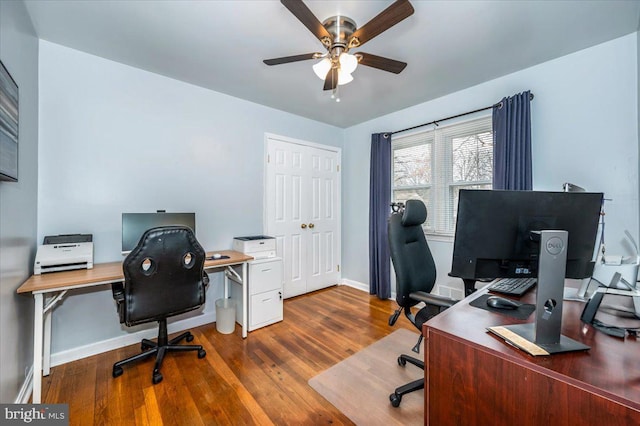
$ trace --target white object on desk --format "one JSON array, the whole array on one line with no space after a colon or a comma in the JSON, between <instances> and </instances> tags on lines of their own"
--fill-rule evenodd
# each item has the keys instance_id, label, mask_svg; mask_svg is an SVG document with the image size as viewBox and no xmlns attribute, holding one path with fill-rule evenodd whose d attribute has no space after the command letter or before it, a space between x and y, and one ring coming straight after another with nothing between
<instances>
[{"instance_id":1,"label":"white object on desk","mask_svg":"<svg viewBox=\"0 0 640 426\"><path fill-rule=\"evenodd\" d=\"M616 272L621 274L620 280L622 283L616 285L617 289L629 290L637 288L638 272L640 264L640 251L636 242L628 230L624 230L629 241L634 248L636 252L634 256L611 255L606 255L602 254L597 258L592 277L602 285L610 287L613 277Z\"/></svg>"},{"instance_id":2,"label":"white object on desk","mask_svg":"<svg viewBox=\"0 0 640 426\"><path fill-rule=\"evenodd\" d=\"M93 242L68 242L70 243L46 244L38 246L37 252L34 265L34 274L39 275L42 273L63 271L79 269L93 269Z\"/></svg>"},{"instance_id":3,"label":"white object on desk","mask_svg":"<svg viewBox=\"0 0 640 426\"><path fill-rule=\"evenodd\" d=\"M252 256L255 259L274 258L276 255L276 239L273 237L261 235L255 236L237 237L233 239L233 250Z\"/></svg>"}]
</instances>

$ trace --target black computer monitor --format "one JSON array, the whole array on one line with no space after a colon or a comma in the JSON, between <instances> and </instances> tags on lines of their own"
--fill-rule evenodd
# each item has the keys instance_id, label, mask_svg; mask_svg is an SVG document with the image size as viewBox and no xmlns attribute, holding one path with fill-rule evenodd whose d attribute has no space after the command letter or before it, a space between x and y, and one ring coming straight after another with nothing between
<instances>
[{"instance_id":1,"label":"black computer monitor","mask_svg":"<svg viewBox=\"0 0 640 426\"><path fill-rule=\"evenodd\" d=\"M524 277L537 277L539 246L530 236L530 231L551 230L564 230L568 232L566 271L566 278L589 278L593 271L593 256L599 219L603 198L603 193L482 190L460 190L459 197L451 275L466 280Z\"/></svg>"},{"instance_id":2,"label":"black computer monitor","mask_svg":"<svg viewBox=\"0 0 640 426\"><path fill-rule=\"evenodd\" d=\"M122 213L122 253L126 254L135 248L144 232L149 229L160 226L179 225L186 226L192 229L195 235L195 213L175 213L158 212L154 213Z\"/></svg>"}]
</instances>

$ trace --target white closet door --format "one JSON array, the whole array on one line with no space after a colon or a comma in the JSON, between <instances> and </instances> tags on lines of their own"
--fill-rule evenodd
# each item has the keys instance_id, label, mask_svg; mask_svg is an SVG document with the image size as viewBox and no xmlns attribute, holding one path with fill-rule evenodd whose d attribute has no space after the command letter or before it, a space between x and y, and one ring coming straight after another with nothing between
<instances>
[{"instance_id":1,"label":"white closet door","mask_svg":"<svg viewBox=\"0 0 640 426\"><path fill-rule=\"evenodd\" d=\"M337 256L337 248L340 243L338 236L339 224L338 220L339 214L337 210L339 203L337 196L339 174L337 160L337 153L310 147L311 169L311 187L309 191L308 234L309 240L307 254L308 260L307 291L312 291L337 283L339 276L338 266L340 260Z\"/></svg>"},{"instance_id":2,"label":"white closet door","mask_svg":"<svg viewBox=\"0 0 640 426\"><path fill-rule=\"evenodd\" d=\"M284 275L284 296L289 297L301 294L306 292L307 259L305 238L307 233L303 198L307 195L303 189L309 186L310 176L305 151L307 147L273 139L268 139L267 169L265 194L266 200L266 233L276 238L277 242L277 256L283 257Z\"/></svg>"},{"instance_id":3,"label":"white closet door","mask_svg":"<svg viewBox=\"0 0 640 426\"><path fill-rule=\"evenodd\" d=\"M277 255L283 258L284 270L284 297L290 297L339 283L340 237L339 203L340 197L339 164L340 153L335 149L307 145L303 142L272 136L267 136L267 152L265 202L266 215L265 224L266 233L277 238Z\"/></svg>"}]
</instances>

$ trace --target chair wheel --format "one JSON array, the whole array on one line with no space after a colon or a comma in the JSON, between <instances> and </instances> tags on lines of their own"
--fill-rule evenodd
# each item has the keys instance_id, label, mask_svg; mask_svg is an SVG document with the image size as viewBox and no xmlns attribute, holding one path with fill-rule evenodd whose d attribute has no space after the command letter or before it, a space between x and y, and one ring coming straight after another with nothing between
<instances>
[{"instance_id":1,"label":"chair wheel","mask_svg":"<svg viewBox=\"0 0 640 426\"><path fill-rule=\"evenodd\" d=\"M153 376L152 381L154 385L160 383L163 379L163 377L161 373L154 373Z\"/></svg>"},{"instance_id":2,"label":"chair wheel","mask_svg":"<svg viewBox=\"0 0 640 426\"><path fill-rule=\"evenodd\" d=\"M145 351L147 349L151 347L144 343L141 343L141 351Z\"/></svg>"},{"instance_id":3,"label":"chair wheel","mask_svg":"<svg viewBox=\"0 0 640 426\"><path fill-rule=\"evenodd\" d=\"M402 396L395 393L394 393L389 396L389 397L391 404L394 407L399 407L401 402Z\"/></svg>"},{"instance_id":4,"label":"chair wheel","mask_svg":"<svg viewBox=\"0 0 640 426\"><path fill-rule=\"evenodd\" d=\"M193 341L194 340L194 336L192 334L188 334L186 337L186 341L189 342Z\"/></svg>"},{"instance_id":5,"label":"chair wheel","mask_svg":"<svg viewBox=\"0 0 640 426\"><path fill-rule=\"evenodd\" d=\"M406 365L406 360L400 356L397 360L398 364L399 365L403 367Z\"/></svg>"},{"instance_id":6,"label":"chair wheel","mask_svg":"<svg viewBox=\"0 0 640 426\"><path fill-rule=\"evenodd\" d=\"M202 349L198 351L198 358L201 359L205 357L206 355L206 351L203 349Z\"/></svg>"},{"instance_id":7,"label":"chair wheel","mask_svg":"<svg viewBox=\"0 0 640 426\"><path fill-rule=\"evenodd\" d=\"M123 374L123 370L122 367L116 367L114 366L112 373L112 377L115 378L120 376Z\"/></svg>"}]
</instances>

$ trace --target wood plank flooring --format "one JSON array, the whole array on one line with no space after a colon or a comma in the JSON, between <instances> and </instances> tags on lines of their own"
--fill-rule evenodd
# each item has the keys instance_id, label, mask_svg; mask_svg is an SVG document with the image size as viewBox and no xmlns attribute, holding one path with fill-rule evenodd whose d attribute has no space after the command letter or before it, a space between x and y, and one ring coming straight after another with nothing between
<instances>
[{"instance_id":1,"label":"wood plank flooring","mask_svg":"<svg viewBox=\"0 0 640 426\"><path fill-rule=\"evenodd\" d=\"M271 425L351 425L351 421L311 388L307 383L310 378L401 327L415 331L406 319L400 319L393 328L386 323L396 304L392 301L383 300L347 286L336 286L324 290L286 300L284 304L284 321L252 332L243 340L238 326L233 334L224 335L217 332L213 323L190 330L195 335L194 344L201 344L207 352L206 358L198 359L195 353L171 353L166 356L161 371L165 380L154 386L151 381L152 359L124 367L124 374L116 379L111 377L112 364L141 350L137 344L55 367L43 381L43 403L69 403L70 425Z\"/></svg>"}]
</instances>

